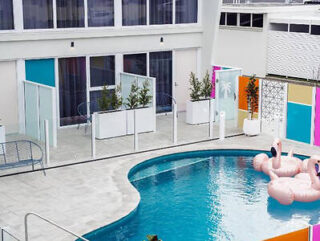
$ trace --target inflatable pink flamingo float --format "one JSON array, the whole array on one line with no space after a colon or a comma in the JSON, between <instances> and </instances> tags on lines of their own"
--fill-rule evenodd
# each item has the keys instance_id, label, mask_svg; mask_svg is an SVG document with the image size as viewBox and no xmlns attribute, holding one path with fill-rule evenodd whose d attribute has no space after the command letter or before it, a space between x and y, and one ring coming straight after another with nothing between
<instances>
[{"instance_id":1,"label":"inflatable pink flamingo float","mask_svg":"<svg viewBox=\"0 0 320 241\"><path fill-rule=\"evenodd\" d=\"M309 159L308 166L308 170L309 178L278 177L271 169L270 174L271 180L268 186L268 194L275 199L279 201L279 203L286 205L290 205L293 201L306 202L310 202L315 201L320 199L320 174L319 170L320 160L320 156L313 156Z\"/></svg>"},{"instance_id":2,"label":"inflatable pink flamingo float","mask_svg":"<svg viewBox=\"0 0 320 241\"><path fill-rule=\"evenodd\" d=\"M277 176L284 177L290 177L295 175L301 172L302 168L302 161L299 159L293 156L293 151L291 150L288 154L288 156L281 156L282 150L282 143L280 139L276 138L273 143L271 150L272 158L270 158L264 153L259 154L254 157L253 161L253 165L254 169L258 171L262 171L269 176L270 170L272 170Z\"/></svg>"}]
</instances>

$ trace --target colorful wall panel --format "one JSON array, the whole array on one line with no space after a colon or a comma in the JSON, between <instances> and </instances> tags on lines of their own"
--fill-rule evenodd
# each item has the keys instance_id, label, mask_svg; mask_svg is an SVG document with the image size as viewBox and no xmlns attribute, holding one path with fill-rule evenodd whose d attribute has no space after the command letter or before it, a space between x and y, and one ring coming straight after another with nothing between
<instances>
[{"instance_id":1,"label":"colorful wall panel","mask_svg":"<svg viewBox=\"0 0 320 241\"><path fill-rule=\"evenodd\" d=\"M320 146L320 88L317 88L316 91L316 95L315 112L315 116L314 129L315 127L314 134L314 143L315 145Z\"/></svg>"},{"instance_id":2,"label":"colorful wall panel","mask_svg":"<svg viewBox=\"0 0 320 241\"><path fill-rule=\"evenodd\" d=\"M305 228L305 229L300 230L290 233L276 237L270 239L264 240L267 241L309 241L309 228Z\"/></svg>"},{"instance_id":3,"label":"colorful wall panel","mask_svg":"<svg viewBox=\"0 0 320 241\"><path fill-rule=\"evenodd\" d=\"M246 91L245 91L249 81L250 77L242 76L240 76L239 79L239 95L238 97L239 101L238 120L238 127L241 128L243 127L243 123L244 119L248 117L248 111L247 100ZM258 118L258 113L256 112L259 110L255 110L257 111L254 113L254 118ZM257 79L256 84L256 86L259 86L259 79Z\"/></svg>"},{"instance_id":4,"label":"colorful wall panel","mask_svg":"<svg viewBox=\"0 0 320 241\"><path fill-rule=\"evenodd\" d=\"M26 76L26 80L53 87L55 86L55 76L54 63L54 59L43 59L39 60L26 60L25 62Z\"/></svg>"},{"instance_id":5,"label":"colorful wall panel","mask_svg":"<svg viewBox=\"0 0 320 241\"><path fill-rule=\"evenodd\" d=\"M293 140L306 143L310 143L311 141L312 104L313 91L313 87L293 84L289 84L288 89L288 93L287 116L287 138Z\"/></svg>"}]
</instances>

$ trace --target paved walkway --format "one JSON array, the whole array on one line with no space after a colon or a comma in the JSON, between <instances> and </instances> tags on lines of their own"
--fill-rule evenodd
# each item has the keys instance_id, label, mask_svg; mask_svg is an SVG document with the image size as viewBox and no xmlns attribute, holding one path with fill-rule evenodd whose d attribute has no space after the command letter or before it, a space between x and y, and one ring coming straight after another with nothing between
<instances>
[{"instance_id":1,"label":"paved walkway","mask_svg":"<svg viewBox=\"0 0 320 241\"><path fill-rule=\"evenodd\" d=\"M35 212L48 218L79 234L83 234L115 221L131 212L139 203L139 194L128 181L127 176L128 171L135 165L147 159L161 155L178 152L203 149L235 148L248 149L269 149L273 139L272 137L262 135L257 137L249 137L243 136L226 139L225 141L213 141L168 149L118 158L108 159L95 162L48 170L45 177L42 172L31 173L15 176L0 178L0 188L1 192L0 205L0 227L6 227L15 235L22 237L24 232L23 219L26 212ZM44 241L75 240L71 237L56 229L50 228L44 223L34 218L30 218L31 241ZM292 142L284 141L283 146L287 152L292 146L297 154L320 154L320 148L304 144L299 144Z\"/></svg>"}]
</instances>

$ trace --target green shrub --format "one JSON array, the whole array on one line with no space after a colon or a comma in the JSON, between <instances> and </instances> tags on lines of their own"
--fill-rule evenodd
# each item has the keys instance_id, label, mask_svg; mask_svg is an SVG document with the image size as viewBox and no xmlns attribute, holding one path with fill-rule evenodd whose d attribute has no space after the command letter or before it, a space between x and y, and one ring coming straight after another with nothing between
<instances>
[{"instance_id":1,"label":"green shrub","mask_svg":"<svg viewBox=\"0 0 320 241\"><path fill-rule=\"evenodd\" d=\"M131 90L129 95L127 99L126 99L127 101L126 106L130 109L134 109L138 107L139 105L139 88L136 80L135 82L133 82L131 86Z\"/></svg>"},{"instance_id":2,"label":"green shrub","mask_svg":"<svg viewBox=\"0 0 320 241\"><path fill-rule=\"evenodd\" d=\"M148 94L150 93L150 84L148 80L145 80L143 83L143 85L139 92L139 104L143 107L144 107L148 106L151 102L152 98L152 95Z\"/></svg>"},{"instance_id":3,"label":"green shrub","mask_svg":"<svg viewBox=\"0 0 320 241\"><path fill-rule=\"evenodd\" d=\"M248 84L246 88L247 101L249 116L250 121L253 117L254 112L258 111L258 107L259 95L258 97L259 87L255 85L256 80L257 80L255 75L251 76L253 77L250 77Z\"/></svg>"},{"instance_id":4,"label":"green shrub","mask_svg":"<svg viewBox=\"0 0 320 241\"><path fill-rule=\"evenodd\" d=\"M211 96L213 85L209 75L209 72L207 71L204 78L203 77L202 85L201 96L205 99L209 99Z\"/></svg>"},{"instance_id":5,"label":"green shrub","mask_svg":"<svg viewBox=\"0 0 320 241\"><path fill-rule=\"evenodd\" d=\"M202 88L202 84L201 83L192 71L190 75L190 81L189 79L191 94L190 92L191 101L199 101L201 97Z\"/></svg>"},{"instance_id":6,"label":"green shrub","mask_svg":"<svg viewBox=\"0 0 320 241\"><path fill-rule=\"evenodd\" d=\"M105 85L102 90L101 96L98 100L98 104L100 109L100 111L106 111L110 109L110 103L111 105L109 94L109 92L106 85Z\"/></svg>"},{"instance_id":7,"label":"green shrub","mask_svg":"<svg viewBox=\"0 0 320 241\"><path fill-rule=\"evenodd\" d=\"M123 102L123 98L121 96L121 85L118 85L112 93L110 102L112 109L117 110L122 106Z\"/></svg>"}]
</instances>

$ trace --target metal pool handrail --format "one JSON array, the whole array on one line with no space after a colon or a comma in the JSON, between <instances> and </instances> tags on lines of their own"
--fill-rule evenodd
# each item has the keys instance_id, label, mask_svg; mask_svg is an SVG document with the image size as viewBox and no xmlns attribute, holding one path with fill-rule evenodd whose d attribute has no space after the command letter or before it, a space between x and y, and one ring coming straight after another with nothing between
<instances>
[{"instance_id":1,"label":"metal pool handrail","mask_svg":"<svg viewBox=\"0 0 320 241\"><path fill-rule=\"evenodd\" d=\"M4 228L1 228L0 226L0 240L2 241L6 241L7 239L5 238L5 234L10 237L10 240L13 239L17 241L23 241L19 238L18 238L12 234Z\"/></svg>"},{"instance_id":2,"label":"metal pool handrail","mask_svg":"<svg viewBox=\"0 0 320 241\"><path fill-rule=\"evenodd\" d=\"M36 213L30 212L31 213L27 213L24 218L25 232L25 241L29 241L28 230L28 218L31 214L32 215L39 218L40 219L50 224L55 227L64 231L83 241L89 241L89 240L79 235L78 235L71 231L63 227L48 219Z\"/></svg>"}]
</instances>

